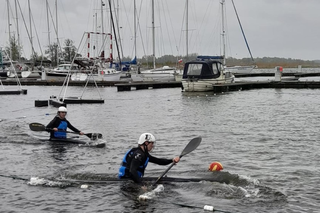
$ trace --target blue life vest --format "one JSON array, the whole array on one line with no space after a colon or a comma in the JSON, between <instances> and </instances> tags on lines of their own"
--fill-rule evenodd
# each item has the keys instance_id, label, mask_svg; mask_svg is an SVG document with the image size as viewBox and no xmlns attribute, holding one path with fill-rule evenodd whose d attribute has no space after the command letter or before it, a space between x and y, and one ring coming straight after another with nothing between
<instances>
[{"instance_id":1,"label":"blue life vest","mask_svg":"<svg viewBox=\"0 0 320 213\"><path fill-rule=\"evenodd\" d=\"M65 121L61 121L58 127L57 126L58 130L64 130L62 131L58 131L54 132L54 137L57 138L66 138L67 136L66 132L65 132L67 129L67 122Z\"/></svg>"},{"instance_id":2,"label":"blue life vest","mask_svg":"<svg viewBox=\"0 0 320 213\"><path fill-rule=\"evenodd\" d=\"M130 165L129 166L126 159L129 153L134 154L134 150L133 152L132 149L128 151L127 152L123 158L121 165L121 167L119 169L118 177L119 179L123 177L128 177L129 174L126 174L127 171L127 173L129 172L129 168L128 168ZM139 177L143 177L145 168L147 167L149 159L149 157L148 156L144 164L140 166L137 172Z\"/></svg>"}]
</instances>

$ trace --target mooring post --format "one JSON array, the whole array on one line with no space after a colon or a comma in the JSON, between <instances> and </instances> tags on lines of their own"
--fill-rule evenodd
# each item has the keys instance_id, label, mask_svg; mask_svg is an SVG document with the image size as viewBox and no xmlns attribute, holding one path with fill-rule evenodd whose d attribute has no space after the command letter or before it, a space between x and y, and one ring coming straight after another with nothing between
<instances>
[{"instance_id":1,"label":"mooring post","mask_svg":"<svg viewBox=\"0 0 320 213\"><path fill-rule=\"evenodd\" d=\"M45 68L42 68L41 79L41 80L45 81L46 79L46 73Z\"/></svg>"},{"instance_id":2,"label":"mooring post","mask_svg":"<svg viewBox=\"0 0 320 213\"><path fill-rule=\"evenodd\" d=\"M277 66L276 68L275 66L275 81L281 81L281 80L283 69L281 66Z\"/></svg>"}]
</instances>

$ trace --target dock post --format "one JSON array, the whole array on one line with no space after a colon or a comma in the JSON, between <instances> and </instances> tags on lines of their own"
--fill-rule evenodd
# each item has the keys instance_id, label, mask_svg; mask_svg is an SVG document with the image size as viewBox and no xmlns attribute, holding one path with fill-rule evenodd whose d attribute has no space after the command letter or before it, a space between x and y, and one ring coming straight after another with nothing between
<instances>
[{"instance_id":1,"label":"dock post","mask_svg":"<svg viewBox=\"0 0 320 213\"><path fill-rule=\"evenodd\" d=\"M46 79L46 73L45 68L42 68L41 79L41 80L45 81Z\"/></svg>"},{"instance_id":2,"label":"dock post","mask_svg":"<svg viewBox=\"0 0 320 213\"><path fill-rule=\"evenodd\" d=\"M279 81L277 82L281 81L281 80L283 69L281 66L277 66L276 68L275 66L275 81Z\"/></svg>"}]
</instances>

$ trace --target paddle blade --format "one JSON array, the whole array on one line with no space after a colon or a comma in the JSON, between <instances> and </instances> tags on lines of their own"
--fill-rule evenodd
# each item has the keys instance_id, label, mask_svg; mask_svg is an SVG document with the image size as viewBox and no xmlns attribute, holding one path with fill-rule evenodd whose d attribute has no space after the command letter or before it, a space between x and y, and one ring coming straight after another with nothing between
<instances>
[{"instance_id":1,"label":"paddle blade","mask_svg":"<svg viewBox=\"0 0 320 213\"><path fill-rule=\"evenodd\" d=\"M46 127L42 124L38 123L31 123L30 122L29 127L32 131L46 131Z\"/></svg>"},{"instance_id":2,"label":"paddle blade","mask_svg":"<svg viewBox=\"0 0 320 213\"><path fill-rule=\"evenodd\" d=\"M194 138L190 141L182 152L180 156L180 158L185 155L193 151L194 150L200 145L202 139L199 135L199 137Z\"/></svg>"},{"instance_id":3,"label":"paddle blade","mask_svg":"<svg viewBox=\"0 0 320 213\"><path fill-rule=\"evenodd\" d=\"M199 145L201 142L202 138L199 136L200 137L193 138L187 145L182 152L180 156L180 158L196 149ZM152 185L154 186L171 168L176 164L174 163L172 163L161 175Z\"/></svg>"},{"instance_id":4,"label":"paddle blade","mask_svg":"<svg viewBox=\"0 0 320 213\"><path fill-rule=\"evenodd\" d=\"M100 138L102 138L102 134L100 133L85 133L87 134L83 134L85 135L92 140L102 139Z\"/></svg>"}]
</instances>

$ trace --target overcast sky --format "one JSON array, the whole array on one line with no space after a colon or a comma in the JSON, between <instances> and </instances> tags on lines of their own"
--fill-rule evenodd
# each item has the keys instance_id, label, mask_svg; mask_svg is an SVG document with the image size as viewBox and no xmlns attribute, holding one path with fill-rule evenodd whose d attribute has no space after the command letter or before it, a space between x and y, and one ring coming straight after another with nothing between
<instances>
[{"instance_id":1,"label":"overcast sky","mask_svg":"<svg viewBox=\"0 0 320 213\"><path fill-rule=\"evenodd\" d=\"M250 48L254 58L260 57L279 57L309 60L320 59L319 51L320 47L320 0L234 0L235 5ZM188 52L203 55L221 55L221 25L220 0L189 0L189 33ZM72 39L82 55L87 55L86 43L80 41L86 31L101 31L101 19L100 0L57 0L58 8L58 36L62 46L65 39ZM186 55L186 43L185 0L155 0L156 57L168 54L181 55ZM226 0L226 24L227 56L238 58L249 57L232 4L231 0ZM119 15L119 28L124 56L134 57L133 0L113 0L118 7ZM151 34L152 30L151 15L151 0L136 0L139 19L139 26L137 36L137 56L152 55L152 45ZM31 10L34 22L32 29L33 41L36 52L40 53L39 42L43 52L48 44L48 30L45 0L31 0ZM21 42L23 46L24 56L30 58L31 48L25 25L30 30L28 7L28 0L19 0L23 16L18 7L18 22ZM0 0L0 33L0 46L7 46L9 33L8 26L7 0ZM50 18L50 42L56 41L57 36L54 31L52 23L55 22L55 0L48 0L52 16ZM9 0L10 8L10 31L12 35L17 32L14 0ZM103 0L106 4L103 11L104 17L103 21L104 31L110 33L109 5L108 0ZM114 55L116 55L114 43Z\"/></svg>"}]
</instances>

